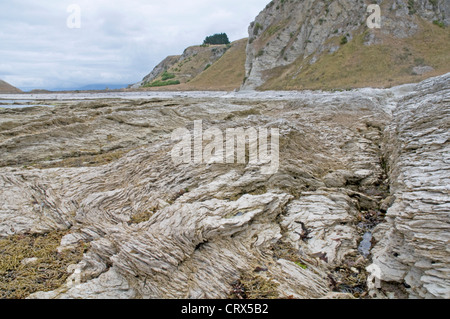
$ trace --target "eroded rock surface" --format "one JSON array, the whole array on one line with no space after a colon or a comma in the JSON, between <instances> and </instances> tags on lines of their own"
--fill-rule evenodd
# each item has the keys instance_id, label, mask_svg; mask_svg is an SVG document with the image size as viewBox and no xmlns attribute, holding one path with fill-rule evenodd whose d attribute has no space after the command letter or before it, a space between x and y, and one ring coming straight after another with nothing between
<instances>
[{"instance_id":1,"label":"eroded rock surface","mask_svg":"<svg viewBox=\"0 0 450 319\"><path fill-rule=\"evenodd\" d=\"M380 241L376 247L374 261L381 269L381 277L382 281L405 283L411 297L428 298L450 298L450 254L449 250L450 236L450 143L450 97L449 76L425 81L418 86L415 92L405 97L394 111L392 123L388 126L386 136L386 150L389 161L392 195L396 198L387 215L386 223L380 225L375 238Z\"/></svg>"},{"instance_id":2,"label":"eroded rock surface","mask_svg":"<svg viewBox=\"0 0 450 319\"><path fill-rule=\"evenodd\" d=\"M408 277L417 281L422 290L430 283L446 293L448 258L445 242L447 234L448 160L442 152L448 145L447 102L449 75L418 85L416 91L402 100L404 94L416 87L411 86L386 90L363 90L335 93L305 92L292 99L246 97L191 98L187 97L157 100L121 100L82 102L70 101L58 102L55 107L2 111L0 186L0 237L19 233L40 233L55 229L70 229L70 233L63 238L59 250L71 249L79 240L90 244L81 263L69 267L71 282L54 291L34 294L32 298L221 298L229 296L234 283L248 277L271 284L271 296L302 298L335 298L337 292L363 296L367 277L366 268L372 261L370 256L364 257L358 249L364 235L383 219L384 210L389 208L387 221L379 226L375 236L378 240L375 263L386 264L399 274L395 277L385 270L386 281L402 279L408 273L405 269L427 257L427 276L414 276L410 269ZM222 131L233 127L278 128L280 132L280 167L274 175L262 175L258 164L174 164L170 153L176 142L171 140L171 132L180 126L193 130L194 120L203 120L203 130L215 126ZM398 141L412 138L418 148L423 144L424 153L403 153ZM380 253L393 250L407 257L408 261L395 263ZM392 191L395 201L393 207L389 195L385 156L389 156ZM429 176L422 188L416 185L415 171ZM404 216L398 212L402 204L414 209L415 202L422 205ZM411 169L406 163L434 168L433 173ZM118 152L122 153L107 160L94 157ZM422 118L419 112L419 106L431 116ZM418 210L426 218L413 219ZM432 100L439 102L435 108L428 107ZM414 104L417 99L430 102ZM76 153L83 146L85 154ZM408 182L409 192L402 190ZM416 121L407 121L416 114ZM401 105L391 113L397 102ZM407 253L396 249L410 249Z\"/></svg>"}]
</instances>

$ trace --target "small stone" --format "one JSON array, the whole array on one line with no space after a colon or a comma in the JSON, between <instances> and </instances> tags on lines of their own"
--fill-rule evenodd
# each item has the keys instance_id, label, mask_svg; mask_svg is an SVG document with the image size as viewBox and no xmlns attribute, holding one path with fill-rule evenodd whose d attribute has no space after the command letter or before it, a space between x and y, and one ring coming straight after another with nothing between
<instances>
[{"instance_id":1,"label":"small stone","mask_svg":"<svg viewBox=\"0 0 450 319\"><path fill-rule=\"evenodd\" d=\"M26 266L29 265L35 265L38 261L39 259L35 257L31 258L26 258L21 261L21 264Z\"/></svg>"},{"instance_id":2,"label":"small stone","mask_svg":"<svg viewBox=\"0 0 450 319\"><path fill-rule=\"evenodd\" d=\"M337 172L332 172L334 173L327 174L323 179L324 182L326 186L331 188L338 187L344 187L346 183L346 180L343 175Z\"/></svg>"},{"instance_id":3,"label":"small stone","mask_svg":"<svg viewBox=\"0 0 450 319\"><path fill-rule=\"evenodd\" d=\"M430 66L417 66L413 68L412 73L418 75L422 75L426 73L428 73L434 70L434 68Z\"/></svg>"}]
</instances>

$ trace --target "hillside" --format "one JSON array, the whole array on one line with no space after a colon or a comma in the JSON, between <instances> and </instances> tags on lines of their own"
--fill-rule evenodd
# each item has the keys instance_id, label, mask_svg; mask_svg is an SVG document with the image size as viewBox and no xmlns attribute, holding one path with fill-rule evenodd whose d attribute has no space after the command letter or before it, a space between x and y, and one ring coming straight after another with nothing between
<instances>
[{"instance_id":1,"label":"hillside","mask_svg":"<svg viewBox=\"0 0 450 319\"><path fill-rule=\"evenodd\" d=\"M385 1L381 3L381 29L370 29L367 25L367 7L369 3L361 0L340 0L336 1L318 0L294 1L272 0L249 26L249 38L236 41L229 45L192 46L186 49L182 55L169 56L160 63L140 82L130 88L145 88L149 90L169 90L173 91L192 90L263 90L346 89L364 87L390 87L401 84L418 82L430 77L450 72L450 41L449 24L450 2L442 0L409 0Z\"/></svg>"},{"instance_id":2,"label":"hillside","mask_svg":"<svg viewBox=\"0 0 450 319\"><path fill-rule=\"evenodd\" d=\"M0 80L0 93L7 94L21 93L23 92L19 89L15 87L4 81Z\"/></svg>"},{"instance_id":3,"label":"hillside","mask_svg":"<svg viewBox=\"0 0 450 319\"><path fill-rule=\"evenodd\" d=\"M344 89L358 87L388 87L394 85L419 81L431 76L443 74L450 71L450 34L448 30L450 7L448 1L439 0L433 1L426 0L414 1L401 0L395 1L385 1L381 3L381 29L369 29L366 22L368 15L366 1L350 0L327 1L319 0L295 1L274 0L268 4L250 25L246 64L246 79L243 89L277 90L294 89Z\"/></svg>"},{"instance_id":4,"label":"hillside","mask_svg":"<svg viewBox=\"0 0 450 319\"><path fill-rule=\"evenodd\" d=\"M243 39L232 42L230 45L210 45L192 46L186 49L182 55L169 56L161 62L141 81L131 86L132 89L143 88L147 90L169 90L173 91L190 90L234 90L239 88L243 81L245 74L245 64L246 54L245 54L247 39Z\"/></svg>"},{"instance_id":5,"label":"hillside","mask_svg":"<svg viewBox=\"0 0 450 319\"><path fill-rule=\"evenodd\" d=\"M243 81L245 74L245 61L246 57L245 52L247 41L247 39L242 39L232 43L232 45L222 57L187 84L189 89L198 90L223 90L230 91L239 88Z\"/></svg>"},{"instance_id":6,"label":"hillside","mask_svg":"<svg viewBox=\"0 0 450 319\"><path fill-rule=\"evenodd\" d=\"M162 87L169 82L171 83L180 82L176 84L188 83L198 75L218 60L227 50L230 47L226 45L202 45L200 46L193 46L186 48L182 55L176 56L170 56L165 59L153 69L151 73L145 77L140 84L141 87Z\"/></svg>"}]
</instances>

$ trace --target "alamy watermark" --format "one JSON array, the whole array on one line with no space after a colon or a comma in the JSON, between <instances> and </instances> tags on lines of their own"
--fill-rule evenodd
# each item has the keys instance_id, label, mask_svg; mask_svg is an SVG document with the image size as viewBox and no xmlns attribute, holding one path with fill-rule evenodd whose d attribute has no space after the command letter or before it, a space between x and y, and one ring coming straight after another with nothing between
<instances>
[{"instance_id":1,"label":"alamy watermark","mask_svg":"<svg viewBox=\"0 0 450 319\"><path fill-rule=\"evenodd\" d=\"M382 288L381 287L381 282L382 272L381 268L377 265L376 264L372 264L365 268L369 274L367 280L367 285L369 290L373 290Z\"/></svg>"},{"instance_id":2,"label":"alamy watermark","mask_svg":"<svg viewBox=\"0 0 450 319\"><path fill-rule=\"evenodd\" d=\"M368 4L367 12L371 14L370 15L367 19L367 25L369 29L377 29L381 28L381 9L379 5L375 4L370 4L369 6Z\"/></svg>"},{"instance_id":3,"label":"alamy watermark","mask_svg":"<svg viewBox=\"0 0 450 319\"><path fill-rule=\"evenodd\" d=\"M81 28L81 9L80 5L76 4L70 4L67 8L67 13L69 13L66 22L67 27L71 29L77 29ZM381 28L381 7L377 4L370 4L367 8L367 12L371 14L366 20L368 28L373 29L377 29Z\"/></svg>"},{"instance_id":4,"label":"alamy watermark","mask_svg":"<svg viewBox=\"0 0 450 319\"><path fill-rule=\"evenodd\" d=\"M66 281L66 285L69 289L77 286L81 284L81 270L79 266L77 265L70 265L68 268L68 272L69 272L73 273L68 277Z\"/></svg>"},{"instance_id":5,"label":"alamy watermark","mask_svg":"<svg viewBox=\"0 0 450 319\"><path fill-rule=\"evenodd\" d=\"M77 4L72 4L67 7L67 13L69 13L69 16L67 17L66 24L68 28L73 29L80 29L81 27L81 7Z\"/></svg>"},{"instance_id":6,"label":"alamy watermark","mask_svg":"<svg viewBox=\"0 0 450 319\"><path fill-rule=\"evenodd\" d=\"M194 121L194 128L192 133L186 128L179 128L172 133L172 141L179 141L170 152L174 165L187 164L244 164L261 166L261 174L276 174L279 168L279 142L280 134L279 129L275 128L270 129L249 127L250 128L228 128L224 132L216 126L203 131L203 120Z\"/></svg>"}]
</instances>

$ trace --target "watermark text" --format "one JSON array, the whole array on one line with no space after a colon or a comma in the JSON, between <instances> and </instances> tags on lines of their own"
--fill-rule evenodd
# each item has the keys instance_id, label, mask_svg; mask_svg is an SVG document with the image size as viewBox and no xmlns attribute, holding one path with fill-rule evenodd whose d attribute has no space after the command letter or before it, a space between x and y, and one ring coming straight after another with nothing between
<instances>
[{"instance_id":1,"label":"watermark text","mask_svg":"<svg viewBox=\"0 0 450 319\"><path fill-rule=\"evenodd\" d=\"M80 29L81 27L81 7L77 4L72 4L67 7L67 11L70 15L68 17L66 21L67 27L71 29Z\"/></svg>"},{"instance_id":2,"label":"watermark text","mask_svg":"<svg viewBox=\"0 0 450 319\"><path fill-rule=\"evenodd\" d=\"M179 141L172 150L171 155L173 161L175 165L184 164L239 164L260 165L262 174L275 174L279 168L279 142L280 134L279 129L275 128L268 129L264 128L255 128L251 127L247 128L229 128L224 132L216 126L203 131L203 120L194 121L194 129L192 133L186 128L179 128L172 133L172 141ZM270 139L270 151L269 148L269 137ZM205 146L205 142L209 142Z\"/></svg>"}]
</instances>

